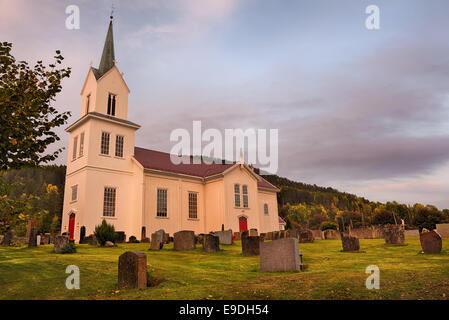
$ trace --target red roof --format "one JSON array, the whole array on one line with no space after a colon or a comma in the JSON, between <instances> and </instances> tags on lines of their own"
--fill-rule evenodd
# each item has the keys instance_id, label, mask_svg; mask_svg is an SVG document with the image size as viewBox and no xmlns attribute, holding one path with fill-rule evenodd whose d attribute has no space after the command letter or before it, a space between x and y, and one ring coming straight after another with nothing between
<instances>
[{"instance_id":1,"label":"red roof","mask_svg":"<svg viewBox=\"0 0 449 320\"><path fill-rule=\"evenodd\" d=\"M169 153L146 149L138 147L135 147L134 152L134 157L144 168L174 173L199 177L204 178L218 174L220 174L235 165L235 163L227 164L219 164L215 163L209 164L203 162L202 160L200 164L184 164L182 163L177 165L172 163ZM274 190L278 189L260 177L262 179L258 181L258 187Z\"/></svg>"}]
</instances>

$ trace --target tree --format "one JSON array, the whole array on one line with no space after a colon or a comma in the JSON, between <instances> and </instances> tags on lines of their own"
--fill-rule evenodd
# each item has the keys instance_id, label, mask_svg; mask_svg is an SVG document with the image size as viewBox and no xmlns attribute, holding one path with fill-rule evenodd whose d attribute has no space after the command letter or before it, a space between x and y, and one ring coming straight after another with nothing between
<instances>
[{"instance_id":1,"label":"tree","mask_svg":"<svg viewBox=\"0 0 449 320\"><path fill-rule=\"evenodd\" d=\"M380 208L376 208L374 211L374 216L372 220L372 224L377 225L395 224L395 220L392 212L386 209Z\"/></svg>"},{"instance_id":2,"label":"tree","mask_svg":"<svg viewBox=\"0 0 449 320\"><path fill-rule=\"evenodd\" d=\"M445 218L442 212L438 210L435 206L430 205L424 206L420 204L415 204L414 209L414 215L413 224L419 228L421 232L424 227L429 230L433 230L436 228L436 224L445 222Z\"/></svg>"},{"instance_id":3,"label":"tree","mask_svg":"<svg viewBox=\"0 0 449 320\"><path fill-rule=\"evenodd\" d=\"M70 77L71 68L65 68L57 69L55 64L49 64L49 69L39 60L32 69L26 61L17 61L11 54L12 44L7 42L1 42L0 47L0 120L2 132L0 136L0 169L18 168L24 166L34 166L55 160L64 148L61 148L49 154L44 154L48 145L60 139L53 129L67 123L70 112L59 113L51 104L55 99L56 94L61 91L61 83L64 78ZM63 57L58 49L54 58L56 64L61 64Z\"/></svg>"}]
</instances>

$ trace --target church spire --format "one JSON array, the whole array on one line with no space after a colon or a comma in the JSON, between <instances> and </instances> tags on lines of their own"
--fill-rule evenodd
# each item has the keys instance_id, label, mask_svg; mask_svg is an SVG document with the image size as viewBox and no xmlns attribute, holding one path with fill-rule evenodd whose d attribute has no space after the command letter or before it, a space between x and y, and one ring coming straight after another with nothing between
<instances>
[{"instance_id":1,"label":"church spire","mask_svg":"<svg viewBox=\"0 0 449 320\"><path fill-rule=\"evenodd\" d=\"M113 18L112 13L111 13L109 26L104 46L99 68L98 67L99 77L101 77L102 76L114 66L115 62L114 44L113 37L113 27L112 22Z\"/></svg>"}]
</instances>

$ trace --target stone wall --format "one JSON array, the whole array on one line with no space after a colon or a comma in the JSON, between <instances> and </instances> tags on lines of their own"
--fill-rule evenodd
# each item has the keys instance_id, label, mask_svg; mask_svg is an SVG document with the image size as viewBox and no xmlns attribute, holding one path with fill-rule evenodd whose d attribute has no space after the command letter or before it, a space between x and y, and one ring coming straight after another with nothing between
<instances>
[{"instance_id":1,"label":"stone wall","mask_svg":"<svg viewBox=\"0 0 449 320\"><path fill-rule=\"evenodd\" d=\"M418 237L420 236L419 231L420 230L405 230L405 237L407 238L414 237Z\"/></svg>"},{"instance_id":2,"label":"stone wall","mask_svg":"<svg viewBox=\"0 0 449 320\"><path fill-rule=\"evenodd\" d=\"M315 240L318 240L323 239L322 231L320 230L311 230L313 234Z\"/></svg>"},{"instance_id":3,"label":"stone wall","mask_svg":"<svg viewBox=\"0 0 449 320\"><path fill-rule=\"evenodd\" d=\"M358 237L360 239L382 239L383 237L383 231L381 226L369 226L371 227L366 227L351 229L349 231L350 235Z\"/></svg>"}]
</instances>

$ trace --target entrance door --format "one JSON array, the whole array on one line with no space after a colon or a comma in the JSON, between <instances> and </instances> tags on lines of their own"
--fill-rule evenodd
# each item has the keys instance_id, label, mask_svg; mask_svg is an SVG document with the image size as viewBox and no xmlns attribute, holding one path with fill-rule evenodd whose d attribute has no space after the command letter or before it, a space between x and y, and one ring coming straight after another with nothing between
<instances>
[{"instance_id":1,"label":"entrance door","mask_svg":"<svg viewBox=\"0 0 449 320\"><path fill-rule=\"evenodd\" d=\"M239 230L240 232L248 230L247 225L247 218L242 216L240 217L239 218Z\"/></svg>"},{"instance_id":2,"label":"entrance door","mask_svg":"<svg viewBox=\"0 0 449 320\"><path fill-rule=\"evenodd\" d=\"M73 213L70 214L69 223L69 238L70 240L74 240L74 236L75 222L75 214Z\"/></svg>"}]
</instances>

